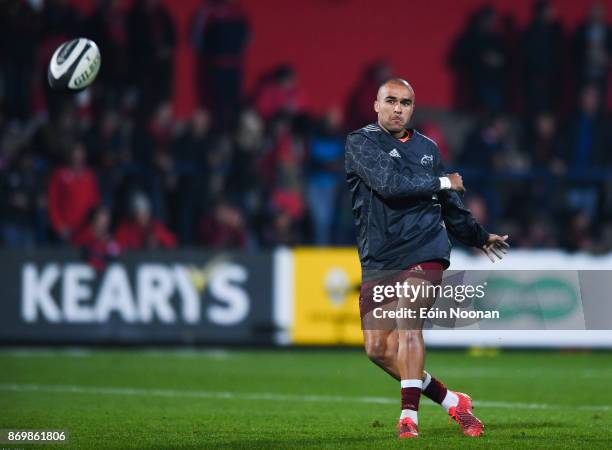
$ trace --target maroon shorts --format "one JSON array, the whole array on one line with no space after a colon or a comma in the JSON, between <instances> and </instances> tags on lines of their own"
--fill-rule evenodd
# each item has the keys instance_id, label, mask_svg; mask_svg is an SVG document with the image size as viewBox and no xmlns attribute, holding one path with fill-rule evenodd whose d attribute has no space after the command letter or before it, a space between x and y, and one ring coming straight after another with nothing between
<instances>
[{"instance_id":1,"label":"maroon shorts","mask_svg":"<svg viewBox=\"0 0 612 450\"><path fill-rule=\"evenodd\" d=\"M394 285L399 282L402 283L409 278L418 278L429 282L432 284L437 285L441 283L444 266L440 261L426 261L421 263L415 264L390 276L375 280L363 282L361 286L359 299L360 315L362 319L369 313L377 307L384 305L395 300L393 297L386 297L381 301L374 301L374 286L385 286Z\"/></svg>"}]
</instances>

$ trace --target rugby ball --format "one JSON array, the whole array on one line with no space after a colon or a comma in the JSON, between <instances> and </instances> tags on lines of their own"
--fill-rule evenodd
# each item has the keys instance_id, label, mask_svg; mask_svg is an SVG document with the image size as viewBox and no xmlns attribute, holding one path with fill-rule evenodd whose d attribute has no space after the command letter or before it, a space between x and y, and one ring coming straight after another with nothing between
<instances>
[{"instance_id":1,"label":"rugby ball","mask_svg":"<svg viewBox=\"0 0 612 450\"><path fill-rule=\"evenodd\" d=\"M93 41L86 38L78 38L64 43L57 48L50 61L48 69L48 80L49 84L53 89L78 91L87 87L94 81L99 71L101 64L101 56L98 47Z\"/></svg>"}]
</instances>

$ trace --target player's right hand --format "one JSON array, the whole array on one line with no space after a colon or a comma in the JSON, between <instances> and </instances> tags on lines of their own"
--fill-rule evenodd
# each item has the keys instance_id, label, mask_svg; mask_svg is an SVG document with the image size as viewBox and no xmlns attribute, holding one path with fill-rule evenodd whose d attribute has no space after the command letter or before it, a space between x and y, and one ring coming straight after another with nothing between
<instances>
[{"instance_id":1,"label":"player's right hand","mask_svg":"<svg viewBox=\"0 0 612 450\"><path fill-rule=\"evenodd\" d=\"M460 174L455 172L455 173L448 174L446 175L450 181L451 183L451 190L463 193L465 192L465 187L464 187L462 178Z\"/></svg>"}]
</instances>

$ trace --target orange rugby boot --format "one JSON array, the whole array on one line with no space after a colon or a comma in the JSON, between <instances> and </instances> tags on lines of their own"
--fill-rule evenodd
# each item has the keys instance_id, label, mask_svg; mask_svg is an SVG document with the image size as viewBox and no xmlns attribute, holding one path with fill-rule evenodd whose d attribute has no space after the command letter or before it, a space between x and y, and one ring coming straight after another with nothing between
<instances>
[{"instance_id":1,"label":"orange rugby boot","mask_svg":"<svg viewBox=\"0 0 612 450\"><path fill-rule=\"evenodd\" d=\"M458 392L455 392L459 399L457 406L450 408L448 412L450 417L459 424L464 435L474 437L478 437L482 435L484 431L484 425L479 419L472 414L472 399L466 394Z\"/></svg>"}]
</instances>

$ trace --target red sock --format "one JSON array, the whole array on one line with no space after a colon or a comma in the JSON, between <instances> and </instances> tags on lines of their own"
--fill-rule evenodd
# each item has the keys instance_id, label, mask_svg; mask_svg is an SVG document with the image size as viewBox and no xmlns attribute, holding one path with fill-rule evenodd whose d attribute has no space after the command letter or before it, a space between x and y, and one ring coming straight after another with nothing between
<instances>
[{"instance_id":1,"label":"red sock","mask_svg":"<svg viewBox=\"0 0 612 450\"><path fill-rule=\"evenodd\" d=\"M445 397L447 393L447 389L445 385L438 380L431 376L431 380L427 387L423 390L423 394L435 402L441 404Z\"/></svg>"},{"instance_id":2,"label":"red sock","mask_svg":"<svg viewBox=\"0 0 612 450\"><path fill-rule=\"evenodd\" d=\"M421 392L421 389L417 387L407 387L405 388L401 388L401 394L402 398L401 407L402 410L407 409L418 411Z\"/></svg>"}]
</instances>

